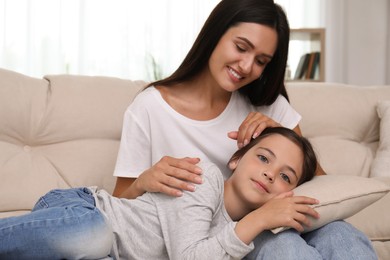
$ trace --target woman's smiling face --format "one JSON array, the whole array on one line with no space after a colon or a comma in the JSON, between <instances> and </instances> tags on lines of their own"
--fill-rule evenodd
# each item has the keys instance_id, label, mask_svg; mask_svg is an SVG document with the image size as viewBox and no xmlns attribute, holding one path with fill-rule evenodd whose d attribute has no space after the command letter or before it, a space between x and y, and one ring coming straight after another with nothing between
<instances>
[{"instance_id":1,"label":"woman's smiling face","mask_svg":"<svg viewBox=\"0 0 390 260\"><path fill-rule=\"evenodd\" d=\"M255 209L261 206L269 200L279 194L294 189L297 185L302 175L303 161L303 153L298 145L287 138L279 134L272 134L265 137L245 153L241 158L233 160L229 165L232 170L234 170L231 180L235 191L243 203L248 204L248 208Z\"/></svg>"},{"instance_id":2,"label":"woman's smiling face","mask_svg":"<svg viewBox=\"0 0 390 260\"><path fill-rule=\"evenodd\" d=\"M277 34L275 30L267 26L254 23L239 23L226 31L219 41L212 54L209 60L209 70L212 76L219 86L230 92L238 89L260 77L265 67L271 61L277 46Z\"/></svg>"}]
</instances>

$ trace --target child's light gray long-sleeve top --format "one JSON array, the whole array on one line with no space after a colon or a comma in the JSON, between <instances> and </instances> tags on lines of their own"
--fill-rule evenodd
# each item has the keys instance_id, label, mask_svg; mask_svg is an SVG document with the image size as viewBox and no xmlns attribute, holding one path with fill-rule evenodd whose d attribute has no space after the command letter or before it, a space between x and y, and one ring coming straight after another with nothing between
<instances>
[{"instance_id":1,"label":"child's light gray long-sleeve top","mask_svg":"<svg viewBox=\"0 0 390 260\"><path fill-rule=\"evenodd\" d=\"M96 196L97 207L105 214L112 227L115 237L112 253L117 259L170 259L174 260L191 259L241 259L254 248L253 243L246 245L236 235L234 230L236 223L232 221L226 211L223 201L224 180L220 171L215 165L209 163L200 165L203 170L203 184L197 186L196 192L184 192L183 197L173 197L158 193L146 193L134 200L120 199L113 197L103 190L97 191Z\"/></svg>"}]
</instances>

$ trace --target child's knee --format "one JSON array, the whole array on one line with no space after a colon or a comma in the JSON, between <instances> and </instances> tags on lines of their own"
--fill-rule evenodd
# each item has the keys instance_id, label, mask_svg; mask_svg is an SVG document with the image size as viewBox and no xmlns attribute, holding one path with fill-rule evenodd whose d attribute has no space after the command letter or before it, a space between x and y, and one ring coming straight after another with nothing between
<instances>
[{"instance_id":1,"label":"child's knee","mask_svg":"<svg viewBox=\"0 0 390 260\"><path fill-rule=\"evenodd\" d=\"M109 255L113 245L114 238L111 226L106 220L102 214L96 214L94 218L90 220L90 224L84 225L80 228L69 233L70 237L65 236L57 241L55 246L58 251L62 252L66 259L96 259L103 258Z\"/></svg>"}]
</instances>

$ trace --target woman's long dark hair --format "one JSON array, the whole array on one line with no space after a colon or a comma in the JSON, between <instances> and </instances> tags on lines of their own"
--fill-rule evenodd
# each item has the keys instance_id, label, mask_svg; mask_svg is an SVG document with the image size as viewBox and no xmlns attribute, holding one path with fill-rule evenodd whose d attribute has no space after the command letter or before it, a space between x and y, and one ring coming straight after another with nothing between
<instances>
[{"instance_id":1,"label":"woman's long dark hair","mask_svg":"<svg viewBox=\"0 0 390 260\"><path fill-rule=\"evenodd\" d=\"M297 145L301 149L303 156L302 175L299 180L297 186L312 179L315 175L318 163L316 155L314 150L310 142L306 138L299 135L292 130L284 127L269 127L264 130L257 138L252 140L249 144L238 150L233 154L228 164L232 161L242 157L247 151L257 144L261 140L267 136L278 134L283 136L287 138Z\"/></svg>"},{"instance_id":2,"label":"woman's long dark hair","mask_svg":"<svg viewBox=\"0 0 390 260\"><path fill-rule=\"evenodd\" d=\"M242 22L249 23L255 23L271 27L275 29L278 35L277 48L272 59L265 68L260 78L239 89L239 92L247 97L253 105L259 106L264 105L270 105L275 101L279 94L281 94L288 99L287 92L284 83L284 78L287 61L290 29L286 16L282 8L271 0L222 0L214 9L206 21L192 47L183 61L176 71L170 77L150 83L147 87L161 85L168 86L186 81L191 79L200 73L208 64L209 59L220 39L229 28Z\"/></svg>"}]
</instances>

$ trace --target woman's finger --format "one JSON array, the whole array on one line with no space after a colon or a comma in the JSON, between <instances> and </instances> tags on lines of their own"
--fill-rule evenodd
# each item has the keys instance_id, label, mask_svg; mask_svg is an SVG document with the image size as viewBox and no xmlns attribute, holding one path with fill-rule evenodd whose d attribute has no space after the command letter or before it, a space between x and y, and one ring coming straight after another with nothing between
<instances>
[{"instance_id":1,"label":"woman's finger","mask_svg":"<svg viewBox=\"0 0 390 260\"><path fill-rule=\"evenodd\" d=\"M240 148L246 145L250 142L251 139L256 137L267 127L271 127L280 125L270 118L258 112L251 112L247 117L242 123L239 128L237 136L237 141L239 149Z\"/></svg>"},{"instance_id":2,"label":"woman's finger","mask_svg":"<svg viewBox=\"0 0 390 260\"><path fill-rule=\"evenodd\" d=\"M142 189L149 192L159 192L174 196L181 196L183 190L190 191L195 191L195 184L202 184L201 174L203 170L195 164L200 161L199 158L191 158L187 157L181 159L165 156L151 168L149 169L139 176L137 181Z\"/></svg>"},{"instance_id":3,"label":"woman's finger","mask_svg":"<svg viewBox=\"0 0 390 260\"><path fill-rule=\"evenodd\" d=\"M254 131L252 138L255 138L260 135L260 134L265 128L270 127L276 127L281 126L280 124L272 120L267 120L269 121L262 121L257 123L257 127Z\"/></svg>"}]
</instances>

